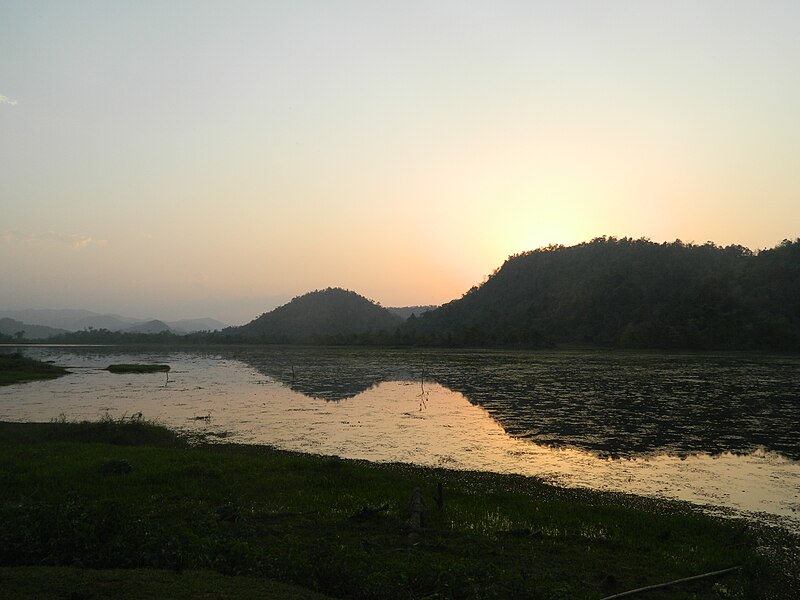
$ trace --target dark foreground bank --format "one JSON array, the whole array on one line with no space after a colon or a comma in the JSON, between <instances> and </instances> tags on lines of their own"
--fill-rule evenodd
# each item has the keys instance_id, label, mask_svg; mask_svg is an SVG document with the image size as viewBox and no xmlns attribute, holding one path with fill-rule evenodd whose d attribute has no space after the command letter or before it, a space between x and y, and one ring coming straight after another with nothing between
<instances>
[{"instance_id":1,"label":"dark foreground bank","mask_svg":"<svg viewBox=\"0 0 800 600\"><path fill-rule=\"evenodd\" d=\"M635 596L639 598L791 598L799 593L791 572L794 538L738 521L719 521L692 511L685 505L613 494L553 488L531 478L374 464L284 452L264 447L196 444L143 420L103 421L98 423L0 424L0 587L9 598L171 598L318 597L315 593L346 598L601 598L632 589L741 565L740 570ZM424 505L417 528L411 513L413 489L418 488Z\"/></svg>"}]
</instances>

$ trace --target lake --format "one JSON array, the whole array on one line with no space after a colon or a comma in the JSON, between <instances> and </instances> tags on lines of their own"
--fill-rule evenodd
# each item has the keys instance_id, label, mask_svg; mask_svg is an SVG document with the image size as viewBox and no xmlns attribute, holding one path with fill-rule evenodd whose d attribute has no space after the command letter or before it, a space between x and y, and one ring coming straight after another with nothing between
<instances>
[{"instance_id":1,"label":"lake","mask_svg":"<svg viewBox=\"0 0 800 600\"><path fill-rule=\"evenodd\" d=\"M136 350L107 347L2 347L0 351L20 350L30 356L68 367L72 374L59 379L0 387L0 421L92 420L141 413L170 427L223 442L267 444L291 450L384 462L402 462L467 470L481 470L537 476L562 486L577 486L690 501L714 513L740 514L800 531L800 357L741 354L698 354L350 349L283 347L241 347L209 350L165 349ZM103 370L111 363L167 363L171 373L118 375Z\"/></svg>"}]
</instances>

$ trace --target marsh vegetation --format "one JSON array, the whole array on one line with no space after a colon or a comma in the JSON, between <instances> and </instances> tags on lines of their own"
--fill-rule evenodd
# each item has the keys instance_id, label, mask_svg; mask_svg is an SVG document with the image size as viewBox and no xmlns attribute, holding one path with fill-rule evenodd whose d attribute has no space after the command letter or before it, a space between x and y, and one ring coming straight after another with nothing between
<instances>
[{"instance_id":1,"label":"marsh vegetation","mask_svg":"<svg viewBox=\"0 0 800 600\"><path fill-rule=\"evenodd\" d=\"M69 373L65 368L28 357L18 352L13 353L0 353L0 385L4 385L41 379L53 379Z\"/></svg>"}]
</instances>

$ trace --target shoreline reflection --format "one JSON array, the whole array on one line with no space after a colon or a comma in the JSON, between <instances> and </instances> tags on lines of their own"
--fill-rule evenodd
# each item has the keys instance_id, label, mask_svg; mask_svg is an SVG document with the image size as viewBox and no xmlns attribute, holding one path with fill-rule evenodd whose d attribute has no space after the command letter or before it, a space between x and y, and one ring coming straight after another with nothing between
<instances>
[{"instance_id":1,"label":"shoreline reflection","mask_svg":"<svg viewBox=\"0 0 800 600\"><path fill-rule=\"evenodd\" d=\"M553 447L573 447L612 457L631 457L656 454L747 453L766 447L793 459L800 459L800 362L797 358L724 355L621 354L592 352L427 352L331 349L252 350L235 356L259 372L307 396L332 401L345 401L386 381L432 381L462 394L471 402L486 408L510 435Z\"/></svg>"},{"instance_id":2,"label":"shoreline reflection","mask_svg":"<svg viewBox=\"0 0 800 600\"><path fill-rule=\"evenodd\" d=\"M259 349L216 352L161 351L149 353L105 349L41 348L25 350L31 355L75 367L73 374L61 379L0 388L0 421L49 421L63 413L69 419L97 419L107 412L113 417L137 413L183 431L216 435L219 441L266 444L281 448L381 462L402 462L464 470L480 470L536 476L563 486L574 486L691 501L712 510L762 513L758 518L800 531L800 462L770 450L705 453L667 447L612 460L599 450L571 445L554 446L538 443L543 434L531 435L533 422L557 424L560 407L549 407L547 397L532 403L525 394L559 378L563 364L580 359L586 364L575 369L576 377L555 390L575 394L588 376L617 358L593 359L584 355L533 355L432 353L424 361L424 390L420 387L423 364L416 354L405 352L267 351ZM110 362L140 362L170 363L170 385L165 387L162 375L114 375L102 370ZM661 365L660 382L671 381L679 374L677 366ZM587 408L574 407L568 421L585 417ZM684 383L669 388L676 397L687 396ZM762 375L775 371L781 364L760 365ZM701 357L687 369L696 371L708 357ZM718 373L706 365L707 379ZM627 390L633 383L623 382L620 387ZM729 374L731 367L714 367ZM643 367L634 360L633 371ZM589 397L583 404L597 403Z\"/></svg>"},{"instance_id":3,"label":"shoreline reflection","mask_svg":"<svg viewBox=\"0 0 800 600\"><path fill-rule=\"evenodd\" d=\"M604 458L590 452L572 448L553 448L510 436L490 412L471 402L461 394L435 383L426 384L430 395L425 409L420 410L417 398L419 387L417 382L383 382L343 403L321 405L313 398L291 391L261 408L254 407L249 430L235 435L234 440L249 443L265 443L291 450L382 462L399 462L461 470L482 470L538 477L557 485L589 488L656 497L663 497L748 512L762 512L795 520L794 529L800 529L800 464L776 453L761 450L748 454L657 455L617 459Z\"/></svg>"}]
</instances>

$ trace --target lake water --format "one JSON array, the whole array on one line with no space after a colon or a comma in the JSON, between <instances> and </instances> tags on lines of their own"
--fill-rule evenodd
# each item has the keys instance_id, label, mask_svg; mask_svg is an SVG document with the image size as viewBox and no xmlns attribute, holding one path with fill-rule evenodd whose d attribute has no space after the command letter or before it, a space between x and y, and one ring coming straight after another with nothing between
<instances>
[{"instance_id":1,"label":"lake water","mask_svg":"<svg viewBox=\"0 0 800 600\"><path fill-rule=\"evenodd\" d=\"M68 367L73 373L60 379L0 387L0 421L47 421L61 417L78 420L140 413L178 430L205 434L218 441L265 444L292 450L361 459L533 475L563 486L576 486L691 501L714 513L743 514L800 532L800 358L741 355L569 352L512 352L352 349L240 348L211 351L164 350L134 351L103 347L19 347L27 355ZM163 362L172 367L171 373L115 375L104 370L110 363Z\"/></svg>"}]
</instances>

